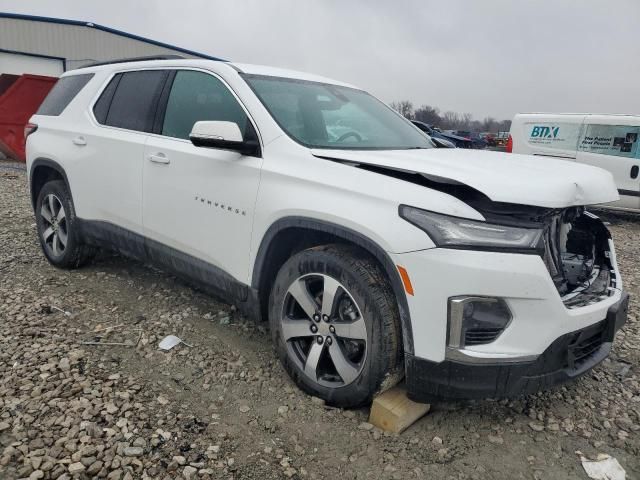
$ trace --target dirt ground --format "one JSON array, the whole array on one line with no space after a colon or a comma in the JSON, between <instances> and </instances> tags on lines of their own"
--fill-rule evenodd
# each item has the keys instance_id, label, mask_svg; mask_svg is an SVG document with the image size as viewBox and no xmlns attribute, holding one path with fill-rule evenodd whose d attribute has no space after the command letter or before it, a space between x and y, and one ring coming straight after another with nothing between
<instances>
[{"instance_id":1,"label":"dirt ground","mask_svg":"<svg viewBox=\"0 0 640 480\"><path fill-rule=\"evenodd\" d=\"M207 296L155 268L102 252L90 266L74 271L56 270L45 261L37 242L34 219L28 198L25 172L18 166L0 162L0 421L0 478L105 478L112 479L159 478L274 479L278 478L525 479L587 479L577 451L591 457L603 452L617 458L631 479L640 477L640 323L637 318L640 293L639 252L640 216L606 215L615 238L625 286L632 295L630 322L617 336L611 357L580 380L555 390L510 401L436 404L428 415L401 435L385 434L367 423L368 409L346 411L331 408L297 390L276 361L265 326L248 323L232 307ZM159 340L170 333L178 336L191 346L180 345L168 353L157 350ZM92 345L85 342L113 343L117 345Z\"/></svg>"}]
</instances>

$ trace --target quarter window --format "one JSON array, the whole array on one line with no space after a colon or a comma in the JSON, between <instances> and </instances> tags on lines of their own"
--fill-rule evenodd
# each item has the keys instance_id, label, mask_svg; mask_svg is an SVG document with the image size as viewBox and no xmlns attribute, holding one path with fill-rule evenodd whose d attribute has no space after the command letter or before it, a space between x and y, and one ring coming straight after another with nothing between
<instances>
[{"instance_id":1,"label":"quarter window","mask_svg":"<svg viewBox=\"0 0 640 480\"><path fill-rule=\"evenodd\" d=\"M99 122L109 126L144 132L152 132L155 114L160 96L168 74L167 71L150 70L146 71L127 72L116 75L105 89L94 107L94 114Z\"/></svg>"},{"instance_id":2,"label":"quarter window","mask_svg":"<svg viewBox=\"0 0 640 480\"><path fill-rule=\"evenodd\" d=\"M183 139L188 139L193 126L198 121L228 121L237 123L241 131L247 136L247 128L251 129L247 116L242 108L226 86L214 76L201 72L184 70L176 73L168 100L162 131L162 135Z\"/></svg>"},{"instance_id":3,"label":"quarter window","mask_svg":"<svg viewBox=\"0 0 640 480\"><path fill-rule=\"evenodd\" d=\"M79 74L60 78L49 93L37 111L37 115L57 116L61 114L67 106L76 96L95 74Z\"/></svg>"}]
</instances>

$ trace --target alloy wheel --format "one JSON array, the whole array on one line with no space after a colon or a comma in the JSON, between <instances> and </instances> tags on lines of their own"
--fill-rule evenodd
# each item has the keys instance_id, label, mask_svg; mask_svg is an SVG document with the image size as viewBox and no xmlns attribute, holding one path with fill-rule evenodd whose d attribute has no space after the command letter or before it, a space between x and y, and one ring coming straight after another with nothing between
<instances>
[{"instance_id":1,"label":"alloy wheel","mask_svg":"<svg viewBox=\"0 0 640 480\"><path fill-rule=\"evenodd\" d=\"M43 244L50 254L56 257L62 256L66 248L68 239L68 225L65 210L59 198L53 194L49 194L43 200L40 211L40 215L43 220L43 225L42 236Z\"/></svg>"},{"instance_id":2,"label":"alloy wheel","mask_svg":"<svg viewBox=\"0 0 640 480\"><path fill-rule=\"evenodd\" d=\"M287 348L289 356L310 379L326 387L334 388L350 384L360 375L367 356L367 328L361 310L345 286L333 278L323 274L308 274L298 278L289 287L284 298L281 319L281 333Z\"/></svg>"}]
</instances>

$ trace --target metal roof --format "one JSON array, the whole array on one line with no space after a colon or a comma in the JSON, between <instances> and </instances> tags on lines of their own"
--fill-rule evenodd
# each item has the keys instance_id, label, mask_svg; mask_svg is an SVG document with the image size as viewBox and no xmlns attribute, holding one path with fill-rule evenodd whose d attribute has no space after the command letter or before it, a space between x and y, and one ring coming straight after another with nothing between
<instances>
[{"instance_id":1,"label":"metal roof","mask_svg":"<svg viewBox=\"0 0 640 480\"><path fill-rule=\"evenodd\" d=\"M119 36L132 39L160 47L169 49L205 59L221 61L225 61L223 59L202 53L180 47L175 46L126 32L90 22L49 17L27 15L3 12L0 12L0 18L22 20L65 25L81 26L98 30Z\"/></svg>"}]
</instances>

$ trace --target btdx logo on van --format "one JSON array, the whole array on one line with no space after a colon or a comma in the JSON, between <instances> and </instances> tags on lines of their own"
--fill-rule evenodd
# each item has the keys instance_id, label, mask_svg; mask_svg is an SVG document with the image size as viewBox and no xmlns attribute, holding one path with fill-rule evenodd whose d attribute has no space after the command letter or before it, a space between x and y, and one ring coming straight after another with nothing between
<instances>
[{"instance_id":1,"label":"btdx logo on van","mask_svg":"<svg viewBox=\"0 0 640 480\"><path fill-rule=\"evenodd\" d=\"M534 126L531 133L531 138L556 138L559 131L559 127L539 126Z\"/></svg>"}]
</instances>

